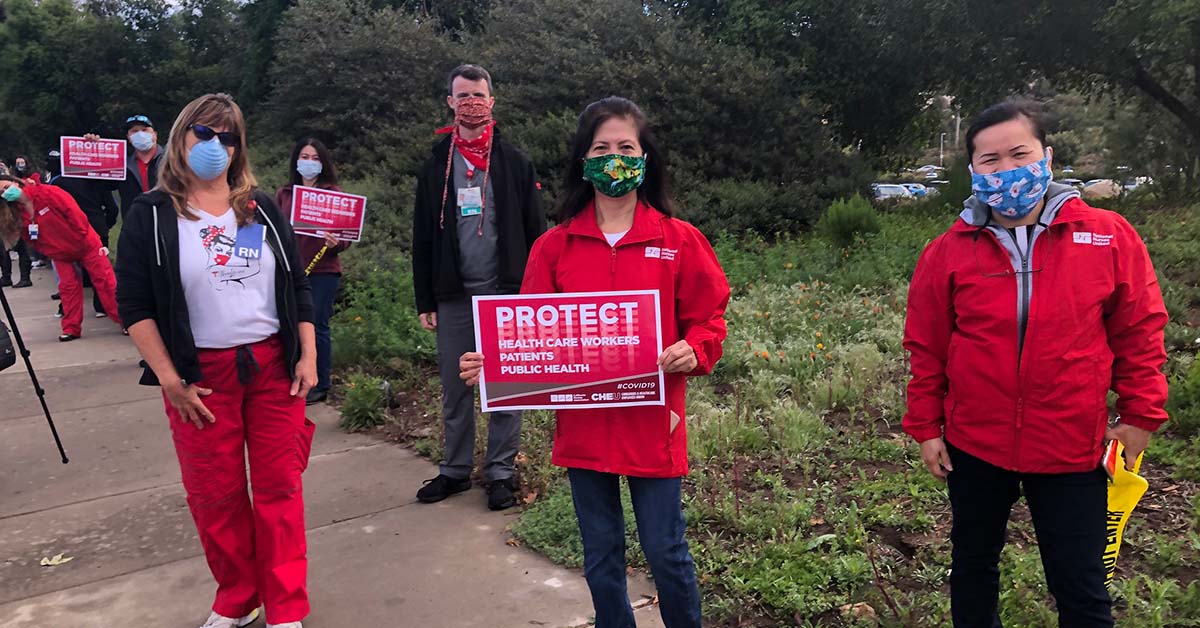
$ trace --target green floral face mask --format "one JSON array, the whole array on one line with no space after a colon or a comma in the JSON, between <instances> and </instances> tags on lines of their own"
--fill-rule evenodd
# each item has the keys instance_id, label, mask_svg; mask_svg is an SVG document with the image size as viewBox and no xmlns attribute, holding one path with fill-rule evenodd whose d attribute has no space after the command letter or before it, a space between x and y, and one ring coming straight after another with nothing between
<instances>
[{"instance_id":1,"label":"green floral face mask","mask_svg":"<svg viewBox=\"0 0 1200 628\"><path fill-rule=\"evenodd\" d=\"M591 182L599 192L611 197L621 197L639 188L645 179L646 165L646 156L637 157L615 154L609 154L584 160L583 176L584 180Z\"/></svg>"}]
</instances>

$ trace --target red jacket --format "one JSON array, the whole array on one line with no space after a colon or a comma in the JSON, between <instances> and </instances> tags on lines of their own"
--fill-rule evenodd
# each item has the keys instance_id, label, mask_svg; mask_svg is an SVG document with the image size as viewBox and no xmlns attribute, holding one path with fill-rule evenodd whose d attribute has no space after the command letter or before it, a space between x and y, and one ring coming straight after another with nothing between
<instances>
[{"instance_id":1,"label":"red jacket","mask_svg":"<svg viewBox=\"0 0 1200 628\"><path fill-rule=\"evenodd\" d=\"M1019 472L1068 474L1097 468L1108 418L1107 393L1112 388L1119 396L1116 408L1123 423L1154 431L1167 419L1164 333L1168 316L1146 247L1132 226L1119 214L1090 207L1076 196L1068 199L1033 247L1028 321L1022 351L1018 350L1017 281L1008 253L993 232L960 221L926 248L916 268L909 294L904 346L911 354L912 378L908 387L908 411L902 422L906 432L920 442L944 435L955 447L996 466Z\"/></svg>"},{"instance_id":2,"label":"red jacket","mask_svg":"<svg viewBox=\"0 0 1200 628\"><path fill-rule=\"evenodd\" d=\"M349 248L352 243L347 241L340 241L337 246L328 249L321 259L314 267L310 274L342 274L342 269L339 254ZM296 239L301 261L306 269L325 243L324 238L315 237L297 234ZM285 216L290 216L293 194L293 185L289 184L279 189L276 195L276 205ZM341 188L335 185L326 187L330 190L341 192Z\"/></svg>"},{"instance_id":3,"label":"red jacket","mask_svg":"<svg viewBox=\"0 0 1200 628\"><path fill-rule=\"evenodd\" d=\"M665 375L667 405L611 409L558 410L552 460L556 465L638 477L677 477L688 474L685 398L687 377L708 374L720 358L727 328L723 317L730 295L728 283L709 241L695 228L682 220L669 218L645 204L639 203L631 230L612 248L598 227L594 206L590 206L575 218L546 232L536 241L530 253L521 293L593 292L615 290L660 290L663 343L665 348L684 338L694 350L699 364L690 374ZM660 253L655 258L647 254L653 248Z\"/></svg>"},{"instance_id":4,"label":"red jacket","mask_svg":"<svg viewBox=\"0 0 1200 628\"><path fill-rule=\"evenodd\" d=\"M65 190L53 185L32 184L25 186L23 191L33 204L34 212L32 218L21 212L23 223L22 238L44 255L55 261L75 261L99 250L102 246L101 241L74 199ZM29 223L38 223L39 235L37 240L30 240Z\"/></svg>"}]
</instances>

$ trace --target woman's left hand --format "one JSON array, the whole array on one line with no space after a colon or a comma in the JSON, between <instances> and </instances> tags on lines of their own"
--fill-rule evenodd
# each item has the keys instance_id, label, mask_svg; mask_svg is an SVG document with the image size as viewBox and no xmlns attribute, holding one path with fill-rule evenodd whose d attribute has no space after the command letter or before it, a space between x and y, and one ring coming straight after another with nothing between
<instances>
[{"instance_id":1,"label":"woman's left hand","mask_svg":"<svg viewBox=\"0 0 1200 628\"><path fill-rule=\"evenodd\" d=\"M314 355L313 357L302 357L297 364L290 394L294 396L306 397L308 393L317 383L317 376L316 359Z\"/></svg>"},{"instance_id":2,"label":"woman's left hand","mask_svg":"<svg viewBox=\"0 0 1200 628\"><path fill-rule=\"evenodd\" d=\"M697 368L698 362L694 349L684 339L667 348L658 358L658 363L665 373L689 373Z\"/></svg>"},{"instance_id":3,"label":"woman's left hand","mask_svg":"<svg viewBox=\"0 0 1200 628\"><path fill-rule=\"evenodd\" d=\"M325 246L331 249L337 247L339 243L338 239L327 231L324 235Z\"/></svg>"}]
</instances>

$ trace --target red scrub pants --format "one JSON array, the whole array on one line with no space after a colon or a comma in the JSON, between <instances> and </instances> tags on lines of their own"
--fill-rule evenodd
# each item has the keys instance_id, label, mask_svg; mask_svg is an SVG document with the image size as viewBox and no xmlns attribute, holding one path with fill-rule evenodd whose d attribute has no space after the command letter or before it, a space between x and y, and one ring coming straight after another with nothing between
<instances>
[{"instance_id":1,"label":"red scrub pants","mask_svg":"<svg viewBox=\"0 0 1200 628\"><path fill-rule=\"evenodd\" d=\"M90 248L76 259L56 259L52 260L59 279L58 287L63 309L61 327L64 334L80 336L83 316L83 288L80 276L74 265L79 264L90 275L93 287L109 318L120 327L121 323L118 313L115 293L116 287L116 279L109 258Z\"/></svg>"},{"instance_id":2,"label":"red scrub pants","mask_svg":"<svg viewBox=\"0 0 1200 628\"><path fill-rule=\"evenodd\" d=\"M305 397L292 397L284 350L277 336L253 345L221 350L198 350L202 380L199 385L214 392L201 399L217 420L198 429L165 401L189 505L211 571L218 584L213 610L226 617L242 617L264 603L267 623L276 624L303 620L309 614L305 525L301 474L307 467L315 425L305 417ZM244 451L248 453L253 504L248 493Z\"/></svg>"}]
</instances>

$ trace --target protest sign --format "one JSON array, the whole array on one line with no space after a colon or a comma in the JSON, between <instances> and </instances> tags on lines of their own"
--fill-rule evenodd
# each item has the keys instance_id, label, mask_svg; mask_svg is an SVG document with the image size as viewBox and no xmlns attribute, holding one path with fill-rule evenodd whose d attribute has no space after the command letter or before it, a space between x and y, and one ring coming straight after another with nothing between
<instances>
[{"instance_id":1,"label":"protest sign","mask_svg":"<svg viewBox=\"0 0 1200 628\"><path fill-rule=\"evenodd\" d=\"M318 237L323 233L329 233L341 241L360 242L365 218L366 197L352 194L302 186L295 186L293 190L290 220L295 232L299 235Z\"/></svg>"},{"instance_id":2,"label":"protest sign","mask_svg":"<svg viewBox=\"0 0 1200 628\"><path fill-rule=\"evenodd\" d=\"M126 140L101 139L93 141L82 137L62 136L60 140L60 157L63 177L111 180L124 180L126 176Z\"/></svg>"},{"instance_id":3,"label":"protest sign","mask_svg":"<svg viewBox=\"0 0 1200 628\"><path fill-rule=\"evenodd\" d=\"M571 409L665 405L664 376L656 361L662 352L659 295L658 290L534 295L475 296L473 300L477 346L485 359L479 386L484 411L508 409Z\"/></svg>"}]
</instances>

